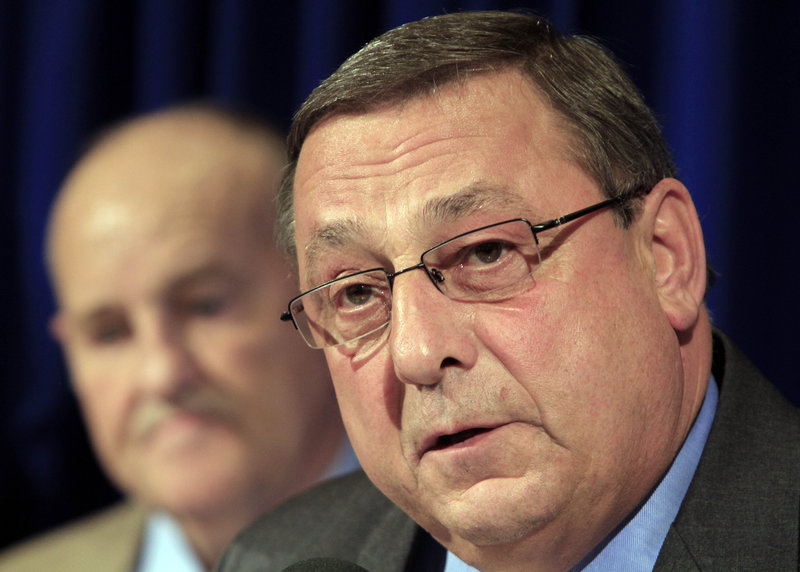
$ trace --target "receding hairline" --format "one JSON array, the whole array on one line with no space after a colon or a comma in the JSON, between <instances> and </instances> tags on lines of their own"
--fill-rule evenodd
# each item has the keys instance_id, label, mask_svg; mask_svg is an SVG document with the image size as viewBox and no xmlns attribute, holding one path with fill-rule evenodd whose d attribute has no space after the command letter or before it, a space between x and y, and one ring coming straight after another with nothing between
<instances>
[{"instance_id":1,"label":"receding hairline","mask_svg":"<svg viewBox=\"0 0 800 572\"><path fill-rule=\"evenodd\" d=\"M292 150L293 136L298 135L298 130L293 130L289 136L289 162L284 172L282 185L292 185L291 193L279 192L278 216L289 213L280 206L280 201L289 199L294 203L294 181L300 155L305 143L313 133L331 123L343 118L365 116L398 106L403 106L440 95L443 90L453 87L465 88L474 80L484 77L508 73L516 75L542 104L564 139L563 151L566 158L585 171L584 167L578 159L576 147L580 145L573 128L566 116L555 107L546 93L524 68L524 63L513 59L495 62L491 62L480 68L474 68L463 74L450 74L439 84L429 89L397 90L388 94L386 100L374 100L367 103L359 101L338 104L315 116L306 126L306 130L300 134L301 138L293 142L300 145ZM292 217L290 222L278 220L278 245L290 263L296 266L298 254L294 243L295 231L295 220L293 206L291 210ZM342 227L341 231L323 232L332 236L356 230L356 226L348 223ZM292 244L287 243L285 230L291 230Z\"/></svg>"},{"instance_id":2,"label":"receding hairline","mask_svg":"<svg viewBox=\"0 0 800 572\"><path fill-rule=\"evenodd\" d=\"M58 290L58 242L74 223L76 214L71 211L87 208L80 203L91 201L93 196L97 196L98 189L83 188L82 177L104 167L106 162L122 160L130 149L149 137L156 137L160 134L177 142L192 137L192 132L202 134L197 139L210 149L216 145L233 145L251 150L253 154L263 155L264 161L260 163L234 153L231 160L250 166L238 172L256 181L261 167L273 180L264 182L263 191L270 194L264 200L264 208L259 210L267 216L264 225L268 228L271 242L274 222L274 192L282 169L285 165L285 150L284 141L277 128L260 118L212 104L195 103L180 105L155 112L126 119L111 125L95 135L66 176L51 206L45 231L45 264L55 290ZM254 188L247 194L258 195L262 185L240 185Z\"/></svg>"}]
</instances>

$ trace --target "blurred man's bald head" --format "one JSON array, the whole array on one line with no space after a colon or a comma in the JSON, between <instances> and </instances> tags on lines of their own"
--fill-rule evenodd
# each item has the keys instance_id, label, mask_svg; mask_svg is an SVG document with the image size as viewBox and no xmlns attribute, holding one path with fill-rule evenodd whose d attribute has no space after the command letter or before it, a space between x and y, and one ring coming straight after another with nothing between
<instances>
[{"instance_id":1,"label":"blurred man's bald head","mask_svg":"<svg viewBox=\"0 0 800 572\"><path fill-rule=\"evenodd\" d=\"M107 130L92 144L69 174L53 207L47 241L47 258L58 291L60 267L71 246L70 241L78 232L89 231L95 240L104 240L121 225L135 217L135 225L168 225L219 209L232 210L232 218L250 226L271 245L273 220L273 191L285 159L283 141L274 131L243 116L210 106L195 105L172 109L124 122Z\"/></svg>"}]
</instances>

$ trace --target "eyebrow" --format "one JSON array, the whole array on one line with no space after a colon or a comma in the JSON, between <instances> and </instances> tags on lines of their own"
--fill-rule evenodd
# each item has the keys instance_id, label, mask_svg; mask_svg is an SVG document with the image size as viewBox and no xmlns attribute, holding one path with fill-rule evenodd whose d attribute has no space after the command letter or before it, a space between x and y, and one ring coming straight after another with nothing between
<instances>
[{"instance_id":1,"label":"eyebrow","mask_svg":"<svg viewBox=\"0 0 800 572\"><path fill-rule=\"evenodd\" d=\"M528 207L520 196L507 188L481 181L476 181L447 196L433 198L426 202L421 210L412 217L412 224L422 228L429 228L453 222L484 209L492 209L515 210L519 212ZM348 247L363 244L367 241L367 228L363 221L353 218L342 218L316 228L304 250L309 277L313 277L318 264L331 250L342 250Z\"/></svg>"},{"instance_id":2,"label":"eyebrow","mask_svg":"<svg viewBox=\"0 0 800 572\"><path fill-rule=\"evenodd\" d=\"M320 261L332 250L341 249L359 242L358 238L366 235L365 226L360 221L350 218L337 220L315 229L310 240L304 250L309 274L313 276Z\"/></svg>"},{"instance_id":3,"label":"eyebrow","mask_svg":"<svg viewBox=\"0 0 800 572\"><path fill-rule=\"evenodd\" d=\"M230 280L232 274L224 264L218 262L214 262L189 271L168 282L161 292L160 296L172 296L177 292L200 283L216 280ZM76 324L81 328L85 328L116 313L124 310L124 305L114 301L104 301L84 310L80 310L69 313Z\"/></svg>"},{"instance_id":4,"label":"eyebrow","mask_svg":"<svg viewBox=\"0 0 800 572\"><path fill-rule=\"evenodd\" d=\"M233 273L224 262L217 261L213 261L190 271L178 277L168 285L166 291L170 293L178 292L183 289L193 286L196 284L216 280L230 280L233 275Z\"/></svg>"},{"instance_id":5,"label":"eyebrow","mask_svg":"<svg viewBox=\"0 0 800 572\"><path fill-rule=\"evenodd\" d=\"M109 303L98 307L82 315L73 315L67 314L79 332L87 332L97 323L120 314L121 308L117 305Z\"/></svg>"},{"instance_id":6,"label":"eyebrow","mask_svg":"<svg viewBox=\"0 0 800 572\"><path fill-rule=\"evenodd\" d=\"M513 210L520 212L527 207L521 197L505 187L490 184L482 181L478 181L463 188L451 195L432 199L425 204L419 215L415 217L418 224L426 226L433 226L453 222L484 209L492 209Z\"/></svg>"}]
</instances>

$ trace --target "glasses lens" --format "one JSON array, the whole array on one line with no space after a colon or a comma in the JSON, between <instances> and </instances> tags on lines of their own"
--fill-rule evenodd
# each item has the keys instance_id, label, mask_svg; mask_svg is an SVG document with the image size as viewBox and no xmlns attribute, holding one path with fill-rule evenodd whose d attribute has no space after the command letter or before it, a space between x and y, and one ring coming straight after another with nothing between
<instances>
[{"instance_id":1,"label":"glasses lens","mask_svg":"<svg viewBox=\"0 0 800 572\"><path fill-rule=\"evenodd\" d=\"M305 340L311 347L318 348L334 346L362 338L384 327L389 323L391 312L391 294L387 274L382 270L371 270L341 278L309 292L293 302L290 308L298 328Z\"/></svg>"},{"instance_id":2,"label":"glasses lens","mask_svg":"<svg viewBox=\"0 0 800 572\"><path fill-rule=\"evenodd\" d=\"M464 300L475 299L497 301L516 295L530 282L529 277L540 262L539 250L529 224L523 220L514 220L486 227L458 236L426 252L421 260L432 274L436 276L439 289L451 299Z\"/></svg>"}]
</instances>

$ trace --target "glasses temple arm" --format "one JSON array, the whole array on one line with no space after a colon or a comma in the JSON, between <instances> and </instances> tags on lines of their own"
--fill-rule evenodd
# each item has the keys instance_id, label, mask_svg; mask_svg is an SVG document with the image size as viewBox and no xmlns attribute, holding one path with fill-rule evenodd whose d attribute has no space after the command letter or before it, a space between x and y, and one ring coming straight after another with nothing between
<instances>
[{"instance_id":1,"label":"glasses temple arm","mask_svg":"<svg viewBox=\"0 0 800 572\"><path fill-rule=\"evenodd\" d=\"M617 196L560 217L538 224L532 226L532 230L535 232L539 232L556 227L613 204L618 203L625 199L627 197Z\"/></svg>"}]
</instances>

